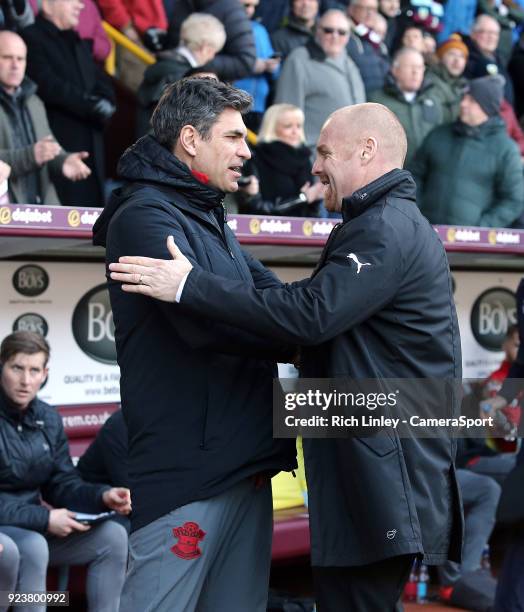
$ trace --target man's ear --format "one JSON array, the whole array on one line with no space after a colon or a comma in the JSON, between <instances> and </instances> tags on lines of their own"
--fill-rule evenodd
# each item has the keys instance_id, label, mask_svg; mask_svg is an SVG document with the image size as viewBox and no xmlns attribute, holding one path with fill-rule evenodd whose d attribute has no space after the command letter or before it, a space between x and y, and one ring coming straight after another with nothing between
<instances>
[{"instance_id":1,"label":"man's ear","mask_svg":"<svg viewBox=\"0 0 524 612\"><path fill-rule=\"evenodd\" d=\"M195 157L197 153L197 148L198 140L199 136L197 131L194 126L186 125L182 127L179 138L180 145L186 154L191 157Z\"/></svg>"},{"instance_id":2,"label":"man's ear","mask_svg":"<svg viewBox=\"0 0 524 612\"><path fill-rule=\"evenodd\" d=\"M377 152L377 140L373 137L368 137L363 139L361 152L360 155L363 164L367 164L374 159Z\"/></svg>"}]
</instances>

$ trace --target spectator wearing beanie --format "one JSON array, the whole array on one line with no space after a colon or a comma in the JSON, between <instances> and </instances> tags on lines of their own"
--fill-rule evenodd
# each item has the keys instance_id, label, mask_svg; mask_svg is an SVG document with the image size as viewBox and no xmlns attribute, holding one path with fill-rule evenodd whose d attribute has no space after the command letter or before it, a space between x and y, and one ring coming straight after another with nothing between
<instances>
[{"instance_id":1,"label":"spectator wearing beanie","mask_svg":"<svg viewBox=\"0 0 524 612\"><path fill-rule=\"evenodd\" d=\"M509 227L520 215L524 208L524 187L520 154L516 143L508 136L505 125L499 114L503 93L504 83L500 75L482 77L471 81L468 91L461 102L459 119L455 123L440 126L429 134L420 148L411 168L418 187L418 203L423 213L431 223L437 224L494 227Z\"/></svg>"},{"instance_id":2,"label":"spectator wearing beanie","mask_svg":"<svg viewBox=\"0 0 524 612\"><path fill-rule=\"evenodd\" d=\"M467 82L463 75L469 54L468 48L459 34L452 34L437 50L438 63L429 67L427 75L428 81L434 84L434 93L440 97L442 101L445 122L452 122L458 118L460 104Z\"/></svg>"}]
</instances>

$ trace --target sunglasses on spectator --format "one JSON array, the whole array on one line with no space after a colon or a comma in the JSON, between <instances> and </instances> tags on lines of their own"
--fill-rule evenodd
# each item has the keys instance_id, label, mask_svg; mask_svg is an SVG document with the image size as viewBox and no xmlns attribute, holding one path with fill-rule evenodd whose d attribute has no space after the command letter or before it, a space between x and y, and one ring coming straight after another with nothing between
<instances>
[{"instance_id":1,"label":"sunglasses on spectator","mask_svg":"<svg viewBox=\"0 0 524 612\"><path fill-rule=\"evenodd\" d=\"M348 30L340 29L329 27L321 27L321 30L326 34L337 34L340 36L345 36L348 34Z\"/></svg>"}]
</instances>

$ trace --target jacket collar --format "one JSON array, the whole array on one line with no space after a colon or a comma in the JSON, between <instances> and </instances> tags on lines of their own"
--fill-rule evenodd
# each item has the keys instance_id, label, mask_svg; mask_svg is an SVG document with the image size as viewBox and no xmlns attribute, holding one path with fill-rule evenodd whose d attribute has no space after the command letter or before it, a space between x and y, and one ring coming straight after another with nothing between
<instances>
[{"instance_id":1,"label":"jacket collar","mask_svg":"<svg viewBox=\"0 0 524 612\"><path fill-rule=\"evenodd\" d=\"M344 223L360 215L382 198L394 190L398 191L398 195L415 201L416 186L414 180L408 171L400 169L394 169L353 193L350 197L342 199L342 215Z\"/></svg>"},{"instance_id":2,"label":"jacket collar","mask_svg":"<svg viewBox=\"0 0 524 612\"><path fill-rule=\"evenodd\" d=\"M39 400L35 397L24 411L20 410L11 402L0 385L0 415L15 426L19 425L23 423L28 426L33 427L38 426L38 404Z\"/></svg>"},{"instance_id":3,"label":"jacket collar","mask_svg":"<svg viewBox=\"0 0 524 612\"><path fill-rule=\"evenodd\" d=\"M327 58L327 56L315 39L312 39L307 42L305 46L311 59L321 62L324 62Z\"/></svg>"},{"instance_id":4,"label":"jacket collar","mask_svg":"<svg viewBox=\"0 0 524 612\"><path fill-rule=\"evenodd\" d=\"M22 82L19 88L12 95L7 93L3 87L0 87L0 99L5 102L11 104L15 103L19 99L26 101L30 97L36 93L37 89L37 85L30 79L26 76Z\"/></svg>"}]
</instances>

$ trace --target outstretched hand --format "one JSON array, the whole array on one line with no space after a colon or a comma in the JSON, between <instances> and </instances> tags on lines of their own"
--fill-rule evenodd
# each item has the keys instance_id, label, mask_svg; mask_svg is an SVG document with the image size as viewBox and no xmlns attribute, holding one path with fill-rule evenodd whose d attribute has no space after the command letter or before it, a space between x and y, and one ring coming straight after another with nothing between
<instances>
[{"instance_id":1,"label":"outstretched hand","mask_svg":"<svg viewBox=\"0 0 524 612\"><path fill-rule=\"evenodd\" d=\"M140 256L121 256L118 263L111 263L109 266L111 279L123 283L122 289L127 292L140 294L168 302L174 302L182 279L192 270L193 266L177 247L172 236L167 238L167 247L173 258L171 261Z\"/></svg>"}]
</instances>

